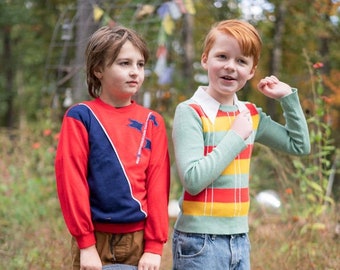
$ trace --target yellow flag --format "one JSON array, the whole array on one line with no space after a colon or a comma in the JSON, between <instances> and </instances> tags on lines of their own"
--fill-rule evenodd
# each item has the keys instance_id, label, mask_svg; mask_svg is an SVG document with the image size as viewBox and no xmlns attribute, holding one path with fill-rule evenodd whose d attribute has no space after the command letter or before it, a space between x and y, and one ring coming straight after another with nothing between
<instances>
[{"instance_id":1,"label":"yellow flag","mask_svg":"<svg viewBox=\"0 0 340 270\"><path fill-rule=\"evenodd\" d=\"M194 15L196 12L193 1L191 0L184 0L184 4L186 8L188 13L192 15Z\"/></svg>"},{"instance_id":2,"label":"yellow flag","mask_svg":"<svg viewBox=\"0 0 340 270\"><path fill-rule=\"evenodd\" d=\"M162 22L163 27L166 33L166 34L171 35L172 35L174 30L175 26L174 22L169 14L166 14Z\"/></svg>"},{"instance_id":3,"label":"yellow flag","mask_svg":"<svg viewBox=\"0 0 340 270\"><path fill-rule=\"evenodd\" d=\"M99 5L93 5L93 17L95 22L98 22L101 18L104 13L104 11L99 7L97 6Z\"/></svg>"}]
</instances>

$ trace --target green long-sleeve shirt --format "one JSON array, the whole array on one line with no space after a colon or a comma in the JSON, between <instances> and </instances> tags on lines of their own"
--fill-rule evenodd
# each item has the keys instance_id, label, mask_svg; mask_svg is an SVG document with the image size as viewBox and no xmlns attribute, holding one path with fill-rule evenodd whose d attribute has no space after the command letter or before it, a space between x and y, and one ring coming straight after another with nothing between
<instances>
[{"instance_id":1,"label":"green long-sleeve shirt","mask_svg":"<svg viewBox=\"0 0 340 270\"><path fill-rule=\"evenodd\" d=\"M199 87L192 98L179 104L176 109L173 126L173 139L176 162L180 179L184 188L180 201L180 213L174 228L186 232L216 234L223 234L227 235L248 232L249 190L249 172L251 155L255 141L277 150L296 155L308 154L310 150L308 127L300 104L296 89L290 94L279 100L283 109L286 124L282 125L274 121L259 108L248 102L241 102L236 99L233 106L221 105L205 92L204 87ZM243 140L239 135L230 129L232 123L239 112L245 109L250 110L254 130L247 140Z\"/></svg>"}]
</instances>

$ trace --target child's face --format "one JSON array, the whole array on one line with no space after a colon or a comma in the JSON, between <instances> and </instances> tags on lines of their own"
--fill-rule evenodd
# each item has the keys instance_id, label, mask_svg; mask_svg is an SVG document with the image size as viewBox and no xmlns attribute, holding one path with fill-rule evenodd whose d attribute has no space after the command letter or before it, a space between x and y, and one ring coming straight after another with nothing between
<instances>
[{"instance_id":1,"label":"child's face","mask_svg":"<svg viewBox=\"0 0 340 270\"><path fill-rule=\"evenodd\" d=\"M253 65L253 56L244 56L236 39L226 34L219 34L216 38L216 40L208 54L209 55L203 54L201 59L201 63L204 69L208 71L209 85L206 92L222 104L233 105L234 93L243 88L247 81L254 76L255 68Z\"/></svg>"},{"instance_id":2,"label":"child's face","mask_svg":"<svg viewBox=\"0 0 340 270\"><path fill-rule=\"evenodd\" d=\"M131 98L140 88L144 80L144 67L145 63L144 58L140 51L128 40L122 47L117 57L111 66L107 66L95 72L95 76L101 81L101 93L100 98L105 102L113 106L117 107L128 106L131 102Z\"/></svg>"}]
</instances>

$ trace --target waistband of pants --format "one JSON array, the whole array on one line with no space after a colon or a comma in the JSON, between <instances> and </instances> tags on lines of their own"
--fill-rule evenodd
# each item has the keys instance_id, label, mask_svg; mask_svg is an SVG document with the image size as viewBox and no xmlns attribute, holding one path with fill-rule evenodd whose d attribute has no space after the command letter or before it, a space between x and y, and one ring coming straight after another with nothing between
<instances>
[{"instance_id":1,"label":"waistband of pants","mask_svg":"<svg viewBox=\"0 0 340 270\"><path fill-rule=\"evenodd\" d=\"M223 238L230 238L243 237L247 236L247 233L229 234L208 234L200 233L188 232L184 232L176 230L173 231L176 232L180 234L184 234L188 236L195 236L205 238L203 237L208 236L212 238L220 237Z\"/></svg>"}]
</instances>

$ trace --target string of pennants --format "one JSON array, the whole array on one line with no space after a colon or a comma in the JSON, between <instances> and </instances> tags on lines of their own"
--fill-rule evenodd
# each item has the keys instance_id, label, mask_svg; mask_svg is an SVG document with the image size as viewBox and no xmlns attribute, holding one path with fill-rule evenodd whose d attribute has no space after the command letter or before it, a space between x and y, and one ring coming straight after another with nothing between
<instances>
[{"instance_id":1,"label":"string of pennants","mask_svg":"<svg viewBox=\"0 0 340 270\"><path fill-rule=\"evenodd\" d=\"M148 4L139 6L135 13L136 19L140 20L147 16L157 13L161 21L157 41L158 49L157 47L156 56L157 60L154 69L155 74L158 76L158 85L165 85L172 82L172 76L174 69L173 65L168 65L167 60L168 49L166 45L167 37L173 35L175 28L175 21L180 19L183 14L195 15L196 11L194 5L193 0L173 0L162 3L157 9L154 5ZM103 25L107 25L113 27L116 23L104 10L97 5L93 3L93 18L95 22L99 22Z\"/></svg>"}]
</instances>

